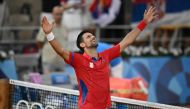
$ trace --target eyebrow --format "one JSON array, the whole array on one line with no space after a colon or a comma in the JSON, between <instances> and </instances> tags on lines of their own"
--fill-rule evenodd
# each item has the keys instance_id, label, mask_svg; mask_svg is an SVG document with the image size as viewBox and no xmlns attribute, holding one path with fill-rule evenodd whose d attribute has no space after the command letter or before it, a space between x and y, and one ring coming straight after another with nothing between
<instances>
[{"instance_id":1,"label":"eyebrow","mask_svg":"<svg viewBox=\"0 0 190 109\"><path fill-rule=\"evenodd\" d=\"M92 36L92 34L88 34L87 36Z\"/></svg>"}]
</instances>

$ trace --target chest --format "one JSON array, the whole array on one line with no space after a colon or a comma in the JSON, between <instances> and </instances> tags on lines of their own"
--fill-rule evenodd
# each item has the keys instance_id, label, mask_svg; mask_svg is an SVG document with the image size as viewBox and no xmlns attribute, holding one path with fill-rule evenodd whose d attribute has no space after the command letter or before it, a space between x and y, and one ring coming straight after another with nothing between
<instances>
[{"instance_id":1,"label":"chest","mask_svg":"<svg viewBox=\"0 0 190 109\"><path fill-rule=\"evenodd\" d=\"M109 84L109 80L110 70L109 61L105 58L101 57L103 58L96 60L98 61L94 61L89 59L83 58L78 60L78 65L75 65L78 67L75 67L76 74L78 78L83 80L88 86L99 87L106 89L107 92L107 88L106 88Z\"/></svg>"},{"instance_id":2,"label":"chest","mask_svg":"<svg viewBox=\"0 0 190 109\"><path fill-rule=\"evenodd\" d=\"M98 60L92 60L84 59L84 60L82 65L86 68L90 70L104 70L105 71L108 67L109 69L109 62L104 58L102 58Z\"/></svg>"},{"instance_id":3,"label":"chest","mask_svg":"<svg viewBox=\"0 0 190 109\"><path fill-rule=\"evenodd\" d=\"M106 59L102 58L103 59L100 59L96 61L85 59L81 60L81 62L79 66L80 71L81 70L80 72L83 72L88 75L92 77L97 77L108 76L110 72L110 68L109 63Z\"/></svg>"}]
</instances>

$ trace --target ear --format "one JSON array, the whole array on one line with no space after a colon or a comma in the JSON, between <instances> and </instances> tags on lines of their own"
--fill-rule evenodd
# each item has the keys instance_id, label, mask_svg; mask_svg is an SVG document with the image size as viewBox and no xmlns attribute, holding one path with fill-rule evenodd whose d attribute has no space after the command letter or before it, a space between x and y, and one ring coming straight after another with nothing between
<instances>
[{"instance_id":1,"label":"ear","mask_svg":"<svg viewBox=\"0 0 190 109\"><path fill-rule=\"evenodd\" d=\"M80 43L80 45L83 49L85 47L85 43L81 42L83 43Z\"/></svg>"}]
</instances>

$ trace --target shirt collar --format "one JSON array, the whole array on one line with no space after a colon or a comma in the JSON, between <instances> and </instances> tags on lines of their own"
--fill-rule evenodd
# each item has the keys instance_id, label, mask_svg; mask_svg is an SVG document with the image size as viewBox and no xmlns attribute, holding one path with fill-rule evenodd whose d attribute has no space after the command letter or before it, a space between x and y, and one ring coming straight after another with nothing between
<instances>
[{"instance_id":1,"label":"shirt collar","mask_svg":"<svg viewBox=\"0 0 190 109\"><path fill-rule=\"evenodd\" d=\"M98 59L96 60L96 58L94 57L92 57L85 53L83 53L83 56L88 59L90 60L97 61L98 60L102 58L99 56L99 52L98 55Z\"/></svg>"}]
</instances>

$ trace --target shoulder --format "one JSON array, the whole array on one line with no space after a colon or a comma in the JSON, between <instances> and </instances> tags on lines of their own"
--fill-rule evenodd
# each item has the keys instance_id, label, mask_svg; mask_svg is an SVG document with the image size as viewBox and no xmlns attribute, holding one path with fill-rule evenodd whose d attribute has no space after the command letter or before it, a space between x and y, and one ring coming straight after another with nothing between
<instances>
[{"instance_id":1,"label":"shoulder","mask_svg":"<svg viewBox=\"0 0 190 109\"><path fill-rule=\"evenodd\" d=\"M81 59L83 58L83 54L82 54L79 52L71 52L71 56L74 57L75 60L78 59L76 60Z\"/></svg>"},{"instance_id":2,"label":"shoulder","mask_svg":"<svg viewBox=\"0 0 190 109\"><path fill-rule=\"evenodd\" d=\"M70 59L71 59L70 63L74 68L78 68L86 62L85 58L84 58L83 54L82 54L75 52L71 52L70 55Z\"/></svg>"}]
</instances>

